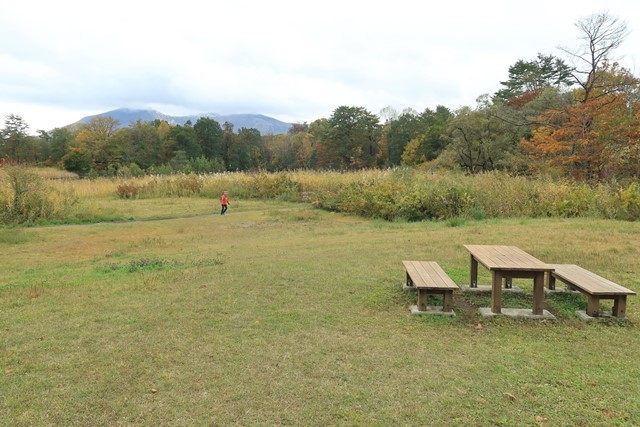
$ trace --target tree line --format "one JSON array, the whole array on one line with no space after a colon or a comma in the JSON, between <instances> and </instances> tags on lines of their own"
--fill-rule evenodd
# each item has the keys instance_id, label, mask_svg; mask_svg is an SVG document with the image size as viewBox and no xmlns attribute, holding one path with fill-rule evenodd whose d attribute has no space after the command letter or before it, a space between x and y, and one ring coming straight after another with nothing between
<instances>
[{"instance_id":1,"label":"tree line","mask_svg":"<svg viewBox=\"0 0 640 427\"><path fill-rule=\"evenodd\" d=\"M575 48L561 48L560 55L540 54L535 58L515 62L508 70L508 77L495 94L479 96L476 105L451 110L443 105L420 112L409 109L399 112L388 106L377 114L356 106L339 106L330 117L293 125L286 135L262 135L255 129L242 128L236 131L230 123L219 123L207 116L180 126L163 121L141 122L122 128L111 118L99 117L75 129L59 128L33 136L28 135L26 123L17 115L8 116L1 131L0 158L12 162L58 165L82 175L103 175L184 172L210 172L245 170L336 169L340 170L397 166L401 165L460 169L469 173L504 170L519 174L555 174L590 181L640 178L640 80L612 57L628 33L626 23L603 12L580 20L576 24L579 42Z\"/></svg>"}]
</instances>

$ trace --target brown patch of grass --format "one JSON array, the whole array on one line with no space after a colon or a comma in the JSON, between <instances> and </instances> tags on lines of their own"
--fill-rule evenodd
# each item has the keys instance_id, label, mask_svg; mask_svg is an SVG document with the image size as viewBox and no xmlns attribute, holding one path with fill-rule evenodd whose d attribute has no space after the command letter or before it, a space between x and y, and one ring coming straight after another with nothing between
<instances>
[{"instance_id":1,"label":"brown patch of grass","mask_svg":"<svg viewBox=\"0 0 640 427\"><path fill-rule=\"evenodd\" d=\"M27 298L31 300L39 298L43 293L43 289L41 286L35 285L31 285L33 286L30 286L27 292Z\"/></svg>"}]
</instances>

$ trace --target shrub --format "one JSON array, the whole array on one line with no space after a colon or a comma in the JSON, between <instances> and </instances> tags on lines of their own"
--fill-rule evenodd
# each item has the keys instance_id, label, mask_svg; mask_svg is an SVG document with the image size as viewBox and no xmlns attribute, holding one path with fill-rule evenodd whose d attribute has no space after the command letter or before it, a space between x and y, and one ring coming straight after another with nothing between
<instances>
[{"instance_id":1,"label":"shrub","mask_svg":"<svg viewBox=\"0 0 640 427\"><path fill-rule=\"evenodd\" d=\"M374 181L358 183L354 183L345 187L342 191L338 190L338 210L345 212L367 217L376 217L391 220L395 219L398 215L398 207L396 200L401 184L392 180L383 180L379 181Z\"/></svg>"},{"instance_id":2,"label":"shrub","mask_svg":"<svg viewBox=\"0 0 640 427\"><path fill-rule=\"evenodd\" d=\"M439 183L439 185L417 185L405 192L405 196L400 199L400 216L412 221L431 219L443 219L461 216L468 213L473 202L473 200L466 190L448 183Z\"/></svg>"},{"instance_id":3,"label":"shrub","mask_svg":"<svg viewBox=\"0 0 640 427\"><path fill-rule=\"evenodd\" d=\"M119 178L130 178L132 175L129 168L125 165L118 168L116 173L115 175Z\"/></svg>"},{"instance_id":4,"label":"shrub","mask_svg":"<svg viewBox=\"0 0 640 427\"><path fill-rule=\"evenodd\" d=\"M629 220L633 221L640 220L640 190L636 182L632 182L626 189L622 189L618 192L617 197L618 212L617 217L621 219Z\"/></svg>"},{"instance_id":5,"label":"shrub","mask_svg":"<svg viewBox=\"0 0 640 427\"><path fill-rule=\"evenodd\" d=\"M146 183L139 188L139 195L142 197L186 197L200 195L203 187L203 180L199 175L190 174L188 175L178 175L161 179L154 179Z\"/></svg>"},{"instance_id":6,"label":"shrub","mask_svg":"<svg viewBox=\"0 0 640 427\"><path fill-rule=\"evenodd\" d=\"M174 180L175 190L176 190L175 194L179 196L186 196L199 194L202 189L203 185L202 179L198 175L188 174L190 175L179 176Z\"/></svg>"},{"instance_id":7,"label":"shrub","mask_svg":"<svg viewBox=\"0 0 640 427\"><path fill-rule=\"evenodd\" d=\"M479 206L473 206L470 211L470 217L475 220L482 220L486 219L487 216L483 208Z\"/></svg>"},{"instance_id":8,"label":"shrub","mask_svg":"<svg viewBox=\"0 0 640 427\"><path fill-rule=\"evenodd\" d=\"M300 187L299 183L293 180L285 173L276 173L274 174L262 173L251 174L249 185L250 196L256 198L283 198L293 200L298 198L300 191Z\"/></svg>"},{"instance_id":9,"label":"shrub","mask_svg":"<svg viewBox=\"0 0 640 427\"><path fill-rule=\"evenodd\" d=\"M174 170L170 165L166 164L164 165L152 166L147 169L147 172L152 175L170 175L176 172Z\"/></svg>"},{"instance_id":10,"label":"shrub","mask_svg":"<svg viewBox=\"0 0 640 427\"><path fill-rule=\"evenodd\" d=\"M141 187L133 183L125 183L118 185L116 193L119 198L126 199L130 199L137 198L140 192Z\"/></svg>"},{"instance_id":11,"label":"shrub","mask_svg":"<svg viewBox=\"0 0 640 427\"><path fill-rule=\"evenodd\" d=\"M114 177L115 176L125 176L123 173L123 175L119 175L120 170L124 167L125 168L126 168L126 175L129 178L130 174L128 170L125 166L118 165L120 164L109 163L106 170L101 173L102 176Z\"/></svg>"},{"instance_id":12,"label":"shrub","mask_svg":"<svg viewBox=\"0 0 640 427\"><path fill-rule=\"evenodd\" d=\"M86 176L91 170L92 166L92 162L91 155L87 152L82 150L74 149L62 157L62 163L65 169L68 171L76 173L80 176Z\"/></svg>"},{"instance_id":13,"label":"shrub","mask_svg":"<svg viewBox=\"0 0 640 427\"><path fill-rule=\"evenodd\" d=\"M592 205L595 201L593 197L593 192L588 187L580 185L580 186L575 187L565 195L565 197L556 204L556 215L563 217L573 217L586 216L590 210Z\"/></svg>"},{"instance_id":14,"label":"shrub","mask_svg":"<svg viewBox=\"0 0 640 427\"><path fill-rule=\"evenodd\" d=\"M42 220L62 218L68 209L78 201L72 191L60 191L46 185L44 180L37 175L22 168L15 167L6 169L5 185L0 198L0 220L4 223L27 223Z\"/></svg>"},{"instance_id":15,"label":"shrub","mask_svg":"<svg viewBox=\"0 0 640 427\"><path fill-rule=\"evenodd\" d=\"M176 171L187 173L191 172L191 167L187 156L185 151L181 150L177 150L174 154L174 157L169 161L169 165Z\"/></svg>"},{"instance_id":16,"label":"shrub","mask_svg":"<svg viewBox=\"0 0 640 427\"><path fill-rule=\"evenodd\" d=\"M220 160L216 159L208 159L203 156L190 160L190 169L195 173L201 174L208 173L214 173L221 172L225 170L224 165Z\"/></svg>"},{"instance_id":17,"label":"shrub","mask_svg":"<svg viewBox=\"0 0 640 427\"><path fill-rule=\"evenodd\" d=\"M145 175L145 171L136 163L133 162L128 165L124 165L117 168L116 176L122 178L140 177Z\"/></svg>"},{"instance_id":18,"label":"shrub","mask_svg":"<svg viewBox=\"0 0 640 427\"><path fill-rule=\"evenodd\" d=\"M132 177L140 177L145 175L145 171L136 163L130 163L130 165L128 166L130 173Z\"/></svg>"}]
</instances>

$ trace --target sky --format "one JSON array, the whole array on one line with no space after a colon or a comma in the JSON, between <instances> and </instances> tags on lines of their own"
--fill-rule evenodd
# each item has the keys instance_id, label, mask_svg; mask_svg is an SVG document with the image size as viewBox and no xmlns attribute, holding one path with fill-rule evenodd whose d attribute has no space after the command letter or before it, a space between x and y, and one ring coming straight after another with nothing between
<instances>
[{"instance_id":1,"label":"sky","mask_svg":"<svg viewBox=\"0 0 640 427\"><path fill-rule=\"evenodd\" d=\"M518 1L472 1L450 0L445 2L316 0L300 1L113 1L105 2L0 0L0 119L9 114L22 115L32 131L63 126L86 116L117 108L152 108L168 114L221 113L260 113L293 123L328 117L340 105L362 106L377 114L384 106L421 111L439 104L455 109L463 105L473 105L478 96L498 90L511 64L520 59L533 59L538 52L560 55L559 46L576 47L579 43L574 21L593 13L606 11L626 21L631 33L617 52L623 65L640 74L640 0Z\"/></svg>"}]
</instances>

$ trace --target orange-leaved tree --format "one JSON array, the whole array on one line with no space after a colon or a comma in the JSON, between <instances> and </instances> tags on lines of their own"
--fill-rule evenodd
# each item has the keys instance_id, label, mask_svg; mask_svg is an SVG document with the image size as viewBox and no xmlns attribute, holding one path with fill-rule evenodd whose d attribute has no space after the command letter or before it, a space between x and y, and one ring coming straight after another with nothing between
<instances>
[{"instance_id":1,"label":"orange-leaved tree","mask_svg":"<svg viewBox=\"0 0 640 427\"><path fill-rule=\"evenodd\" d=\"M617 93L593 98L585 102L578 102L571 106L560 110L553 109L541 114L535 121L541 124L534 129L531 138L521 140L521 147L527 152L545 161L549 164L558 167L567 175L584 180L599 180L615 177L638 177L640 167L633 164L631 156L640 156L640 143L637 139L640 135L640 104L631 100L625 94ZM620 156L621 153L628 153L628 156Z\"/></svg>"}]
</instances>

